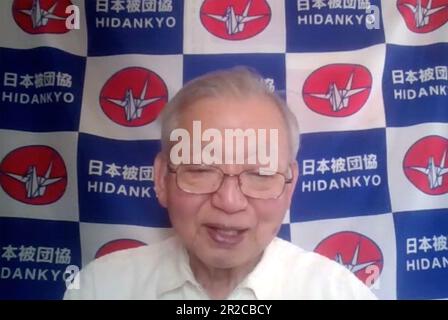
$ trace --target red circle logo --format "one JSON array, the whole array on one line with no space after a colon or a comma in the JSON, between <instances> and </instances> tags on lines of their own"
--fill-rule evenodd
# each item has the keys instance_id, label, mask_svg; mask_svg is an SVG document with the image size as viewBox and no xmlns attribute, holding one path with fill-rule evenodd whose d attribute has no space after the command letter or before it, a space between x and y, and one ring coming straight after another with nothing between
<instances>
[{"instance_id":1,"label":"red circle logo","mask_svg":"<svg viewBox=\"0 0 448 320\"><path fill-rule=\"evenodd\" d=\"M200 18L203 25L209 32L218 37L227 40L243 40L251 38L260 33L268 26L271 18L271 10L266 0L207 0L203 2L200 11Z\"/></svg>"},{"instance_id":2,"label":"red circle logo","mask_svg":"<svg viewBox=\"0 0 448 320\"><path fill-rule=\"evenodd\" d=\"M60 199L65 192L67 184L67 174L66 167L62 158L57 151L50 147L46 146L26 146L14 150L5 156L0 165L0 184L5 192L11 197L16 200L27 204L36 205L43 205L53 203Z\"/></svg>"},{"instance_id":3,"label":"red circle logo","mask_svg":"<svg viewBox=\"0 0 448 320\"><path fill-rule=\"evenodd\" d=\"M407 152L403 160L403 169L406 176L411 183L421 191L430 195L437 195L446 194L448 191L448 166L447 162L448 144L448 140L440 136L434 136L425 137L419 140L412 145Z\"/></svg>"},{"instance_id":4,"label":"red circle logo","mask_svg":"<svg viewBox=\"0 0 448 320\"><path fill-rule=\"evenodd\" d=\"M335 261L344 266L353 273L363 282L369 286L373 285L380 275L383 268L383 255L378 245L371 239L361 234L350 231L343 231L332 235L321 241L314 250L314 251Z\"/></svg>"},{"instance_id":5,"label":"red circle logo","mask_svg":"<svg viewBox=\"0 0 448 320\"><path fill-rule=\"evenodd\" d=\"M24 31L31 34L41 34L45 33L54 34L61 34L70 31L66 26L66 20L70 14L65 12L68 6L72 5L71 0L14 0L12 7L12 11L13 17L18 26Z\"/></svg>"},{"instance_id":6,"label":"red circle logo","mask_svg":"<svg viewBox=\"0 0 448 320\"><path fill-rule=\"evenodd\" d=\"M146 245L147 244L138 240L130 239L116 239L118 240L113 240L105 244L99 249L95 255L95 259L96 259L111 253L117 251L128 249L135 248Z\"/></svg>"},{"instance_id":7,"label":"red circle logo","mask_svg":"<svg viewBox=\"0 0 448 320\"><path fill-rule=\"evenodd\" d=\"M397 7L405 22L409 30L416 33L428 33L440 28L448 21L448 0L397 0Z\"/></svg>"},{"instance_id":8,"label":"red circle logo","mask_svg":"<svg viewBox=\"0 0 448 320\"><path fill-rule=\"evenodd\" d=\"M132 127L136 127L145 125L155 120L168 100L168 91L166 85L159 75L154 72L144 68L138 67L129 67L119 71L106 81L100 93L100 104L103 111L112 121L123 126Z\"/></svg>"},{"instance_id":9,"label":"red circle logo","mask_svg":"<svg viewBox=\"0 0 448 320\"><path fill-rule=\"evenodd\" d=\"M370 71L363 66L352 64L331 64L322 67L314 71L306 80L303 86L302 94L305 103L309 109L319 114L332 117L344 117L349 116L359 111L365 104L370 94L372 83L372 77Z\"/></svg>"}]
</instances>

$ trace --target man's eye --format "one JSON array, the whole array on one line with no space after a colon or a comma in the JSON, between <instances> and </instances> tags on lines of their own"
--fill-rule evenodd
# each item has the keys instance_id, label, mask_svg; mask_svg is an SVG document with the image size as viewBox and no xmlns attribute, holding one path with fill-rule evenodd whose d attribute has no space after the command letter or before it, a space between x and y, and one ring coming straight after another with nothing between
<instances>
[{"instance_id":1,"label":"man's eye","mask_svg":"<svg viewBox=\"0 0 448 320\"><path fill-rule=\"evenodd\" d=\"M254 173L249 173L248 176L250 179L257 180L270 180L274 178L276 176L273 174L260 174L256 172L252 172Z\"/></svg>"},{"instance_id":2,"label":"man's eye","mask_svg":"<svg viewBox=\"0 0 448 320\"><path fill-rule=\"evenodd\" d=\"M265 169L261 169L259 170L249 171L248 173L252 175L259 176L268 176L266 177L272 176L276 174L277 173L273 171L263 170Z\"/></svg>"},{"instance_id":3,"label":"man's eye","mask_svg":"<svg viewBox=\"0 0 448 320\"><path fill-rule=\"evenodd\" d=\"M192 169L188 169L186 172L191 175L202 175L213 174L215 171L211 169L203 168L190 168Z\"/></svg>"}]
</instances>

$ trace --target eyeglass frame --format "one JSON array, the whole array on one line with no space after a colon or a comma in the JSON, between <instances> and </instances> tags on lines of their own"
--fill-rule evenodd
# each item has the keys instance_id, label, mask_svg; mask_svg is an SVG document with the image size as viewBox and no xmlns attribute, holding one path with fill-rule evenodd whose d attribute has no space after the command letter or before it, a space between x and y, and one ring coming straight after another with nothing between
<instances>
[{"instance_id":1,"label":"eyeglass frame","mask_svg":"<svg viewBox=\"0 0 448 320\"><path fill-rule=\"evenodd\" d=\"M220 168L216 166L209 165L203 164L182 164L178 165L174 168L175 165L169 163L167 164L168 172L171 173L176 174L176 184L178 188L187 193L192 194L203 195L212 194L216 192L221 188L223 183L226 176L231 177L237 177L238 181L238 185L241 193L245 196L250 198L262 200L268 200L277 199L283 194L287 184L293 183L294 175L291 169L290 164L288 167L292 176L288 178L285 173L279 172L274 172L271 174L278 174L284 177L284 181L283 188L279 195L275 197L271 198L257 198L252 196L246 195L241 188L242 183L240 178L241 174L249 172L257 172L258 170L250 169L244 170L237 174L230 174L226 173ZM203 167L209 167L218 170L221 174L221 181L219 185L215 191L203 193L196 193L185 190L179 186L177 170L182 166L191 166L193 165Z\"/></svg>"}]
</instances>

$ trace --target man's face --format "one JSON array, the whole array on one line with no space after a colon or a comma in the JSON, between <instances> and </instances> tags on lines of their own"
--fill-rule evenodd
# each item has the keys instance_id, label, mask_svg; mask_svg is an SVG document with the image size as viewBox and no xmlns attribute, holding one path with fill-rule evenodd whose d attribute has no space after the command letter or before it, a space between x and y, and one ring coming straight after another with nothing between
<instances>
[{"instance_id":1,"label":"man's face","mask_svg":"<svg viewBox=\"0 0 448 320\"><path fill-rule=\"evenodd\" d=\"M269 99L261 96L242 99L230 98L208 98L197 101L181 117L179 127L187 129L193 138L192 127L193 121L200 120L203 131L209 128L218 129L224 137L224 129L264 129L268 132L272 129L278 129L278 172L286 174L291 167L294 178L292 183L286 185L283 193L277 199L256 199L245 196L240 190L237 177L226 177L218 190L211 194L190 194L180 189L176 183L176 174L167 171L168 157L158 156L155 167L157 193L161 205L167 208L173 227L184 243L189 253L206 265L215 268L233 268L252 263L258 259L265 248L277 234L285 213L289 207L297 176L297 163L290 164L290 151L288 145L288 133L280 113ZM242 170L258 168L257 165L241 164L214 165L227 174L239 174ZM247 161L247 152L244 157Z\"/></svg>"}]
</instances>

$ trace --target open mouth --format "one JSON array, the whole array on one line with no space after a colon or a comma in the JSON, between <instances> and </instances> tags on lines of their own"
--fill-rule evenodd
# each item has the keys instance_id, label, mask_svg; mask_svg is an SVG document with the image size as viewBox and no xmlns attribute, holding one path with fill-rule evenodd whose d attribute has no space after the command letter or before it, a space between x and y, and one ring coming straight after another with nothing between
<instances>
[{"instance_id":1,"label":"open mouth","mask_svg":"<svg viewBox=\"0 0 448 320\"><path fill-rule=\"evenodd\" d=\"M217 244L221 246L235 246L243 240L245 232L249 229L245 228L237 228L218 225L208 224L206 226L208 234L213 241Z\"/></svg>"}]
</instances>

